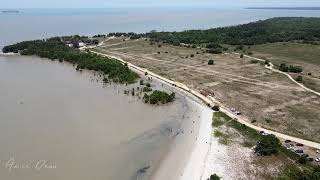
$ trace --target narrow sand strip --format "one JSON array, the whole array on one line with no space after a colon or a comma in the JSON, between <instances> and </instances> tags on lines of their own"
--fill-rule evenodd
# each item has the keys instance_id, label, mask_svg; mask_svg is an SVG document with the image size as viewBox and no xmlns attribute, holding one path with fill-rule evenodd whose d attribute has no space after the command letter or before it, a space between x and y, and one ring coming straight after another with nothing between
<instances>
[{"instance_id":1,"label":"narrow sand strip","mask_svg":"<svg viewBox=\"0 0 320 180\"><path fill-rule=\"evenodd\" d=\"M184 172L183 173L180 179L183 180L192 180L201 179L203 173L206 166L205 165L206 158L208 154L210 147L212 137L213 139L212 132L212 125L211 127L212 119L212 112L209 108L202 106L201 111L201 121L198 135L197 140L194 146L189 160L185 166ZM207 177L203 178L206 179Z\"/></svg>"}]
</instances>

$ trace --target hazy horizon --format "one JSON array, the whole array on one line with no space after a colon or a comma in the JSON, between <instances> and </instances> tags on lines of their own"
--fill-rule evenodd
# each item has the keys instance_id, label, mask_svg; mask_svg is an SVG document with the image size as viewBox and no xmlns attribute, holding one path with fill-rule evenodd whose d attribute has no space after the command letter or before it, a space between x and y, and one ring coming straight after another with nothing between
<instances>
[{"instance_id":1,"label":"hazy horizon","mask_svg":"<svg viewBox=\"0 0 320 180\"><path fill-rule=\"evenodd\" d=\"M132 7L190 7L223 8L243 8L255 6L262 7L309 7L320 6L320 2L317 0L308 0L307 2L303 0L283 0L280 2L276 0L271 0L267 1L261 0L231 0L222 2L217 0L201 0L195 2L191 0L163 0L160 2L156 1L144 0L135 0L134 2L129 0L110 0L106 1L102 0L93 0L89 1L83 0L71 0L67 1L59 0L49 0L45 1L39 0L31 0L27 1L15 0L8 1L2 2L2 9L10 8L14 8L18 9L23 8L101 8Z\"/></svg>"}]
</instances>

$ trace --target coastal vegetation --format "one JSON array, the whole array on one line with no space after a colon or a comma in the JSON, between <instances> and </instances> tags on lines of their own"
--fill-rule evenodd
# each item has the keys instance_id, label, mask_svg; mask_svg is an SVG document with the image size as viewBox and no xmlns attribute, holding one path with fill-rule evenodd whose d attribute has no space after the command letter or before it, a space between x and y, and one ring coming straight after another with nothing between
<instances>
[{"instance_id":1,"label":"coastal vegetation","mask_svg":"<svg viewBox=\"0 0 320 180\"><path fill-rule=\"evenodd\" d=\"M285 72L300 73L303 71L303 68L299 66L295 66L291 65L289 66L284 63L280 64L279 70Z\"/></svg>"},{"instance_id":2,"label":"coastal vegetation","mask_svg":"<svg viewBox=\"0 0 320 180\"><path fill-rule=\"evenodd\" d=\"M265 156L274 154L278 153L281 146L280 140L275 136L271 134L269 135L261 136L255 148L255 153Z\"/></svg>"},{"instance_id":3,"label":"coastal vegetation","mask_svg":"<svg viewBox=\"0 0 320 180\"><path fill-rule=\"evenodd\" d=\"M127 67L116 60L104 57L99 56L88 52L83 52L76 48L73 48L66 45L67 41L74 41L80 38L82 41L83 38L77 36L73 38L59 37L50 38L45 40L24 41L16 44L3 47L3 52L5 53L12 52L16 53L20 52L21 55L35 55L43 58L47 58L53 60L66 61L71 63L75 65L77 70L85 69L97 71L102 72L109 79L113 80L114 82L127 83L134 83L139 76L134 72Z\"/></svg>"},{"instance_id":4,"label":"coastal vegetation","mask_svg":"<svg viewBox=\"0 0 320 180\"><path fill-rule=\"evenodd\" d=\"M219 111L218 112L214 112L213 114L213 118L212 125L214 127L219 127L221 126L228 121L232 119L224 113Z\"/></svg>"},{"instance_id":5,"label":"coastal vegetation","mask_svg":"<svg viewBox=\"0 0 320 180\"><path fill-rule=\"evenodd\" d=\"M233 120L225 114L221 112L215 112L213 116L213 124L218 124L215 129L213 135L219 139L219 143L227 145L231 142L238 142L240 141L233 138L238 138L239 132L243 140L242 144L244 148L254 149L257 158L259 157L258 161L262 161L266 160L267 163L271 158L274 161L279 161L284 162L279 173L272 178L279 180L285 180L289 179L296 180L318 180L320 176L320 167L311 163L309 160L307 155L300 155L282 146L280 140L275 136L271 134L267 134L263 135L255 130L235 120ZM236 130L236 135L233 135L234 131L227 130L229 128ZM220 117L224 117L227 121L219 119L219 121L215 121ZM209 179L218 177L215 173Z\"/></svg>"},{"instance_id":6,"label":"coastal vegetation","mask_svg":"<svg viewBox=\"0 0 320 180\"><path fill-rule=\"evenodd\" d=\"M189 44L201 44L214 42L219 44L240 45L252 45L277 42L287 42L295 40L299 40L308 42L319 41L320 39L319 33L320 29L320 18L294 17L279 17L255 22L242 25L202 30L189 30L181 32L150 32L145 35L155 41L160 41L176 45L180 45L180 43Z\"/></svg>"},{"instance_id":7,"label":"coastal vegetation","mask_svg":"<svg viewBox=\"0 0 320 180\"><path fill-rule=\"evenodd\" d=\"M150 95L146 93L143 98L145 102L145 103L156 104L160 104L158 103L165 104L170 102L174 102L173 101L175 97L175 93L173 91L171 94L167 94L169 93L162 91L156 90L154 91L153 91Z\"/></svg>"},{"instance_id":8,"label":"coastal vegetation","mask_svg":"<svg viewBox=\"0 0 320 180\"><path fill-rule=\"evenodd\" d=\"M218 175L214 174L213 175L212 174L208 180L220 180L220 177Z\"/></svg>"}]
</instances>

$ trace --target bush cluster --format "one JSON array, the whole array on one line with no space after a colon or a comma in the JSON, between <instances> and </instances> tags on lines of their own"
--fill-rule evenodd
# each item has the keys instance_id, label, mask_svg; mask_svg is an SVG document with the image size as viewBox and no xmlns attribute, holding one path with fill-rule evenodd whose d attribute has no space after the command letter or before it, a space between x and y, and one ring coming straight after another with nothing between
<instances>
[{"instance_id":1,"label":"bush cluster","mask_svg":"<svg viewBox=\"0 0 320 180\"><path fill-rule=\"evenodd\" d=\"M160 103L165 104L170 102L174 102L173 101L175 97L175 93L173 92L170 94L167 93L162 91L154 90L156 91L154 91L150 94L151 95L145 94L143 98L146 104L147 103L154 104L158 104Z\"/></svg>"}]
</instances>

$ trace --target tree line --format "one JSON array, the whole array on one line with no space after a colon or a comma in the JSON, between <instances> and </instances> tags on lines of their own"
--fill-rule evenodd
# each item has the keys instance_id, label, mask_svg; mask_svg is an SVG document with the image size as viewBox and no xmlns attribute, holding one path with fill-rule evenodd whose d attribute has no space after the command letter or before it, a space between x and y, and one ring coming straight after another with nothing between
<instances>
[{"instance_id":1,"label":"tree line","mask_svg":"<svg viewBox=\"0 0 320 180\"><path fill-rule=\"evenodd\" d=\"M180 43L191 44L202 44L214 42L219 44L242 45L252 45L277 42L286 42L296 40L307 41L311 42L320 40L320 18L292 17L280 17L278 18L273 18L241 25L218 28L203 30L190 30L179 32L154 32L146 33L146 36L155 41L160 41L176 45L180 45Z\"/></svg>"},{"instance_id":2,"label":"tree line","mask_svg":"<svg viewBox=\"0 0 320 180\"><path fill-rule=\"evenodd\" d=\"M97 71L102 72L107 78L112 80L116 82L125 83L134 83L139 77L136 73L132 71L126 66L116 60L104 57L99 56L95 54L88 52L83 52L78 49L67 46L62 37L56 37L43 40L25 41L4 47L2 51L5 53L11 52L18 53L18 52L22 55L35 55L40 57L47 58L53 60L66 61L71 63L75 65L77 70L85 69Z\"/></svg>"}]
</instances>

